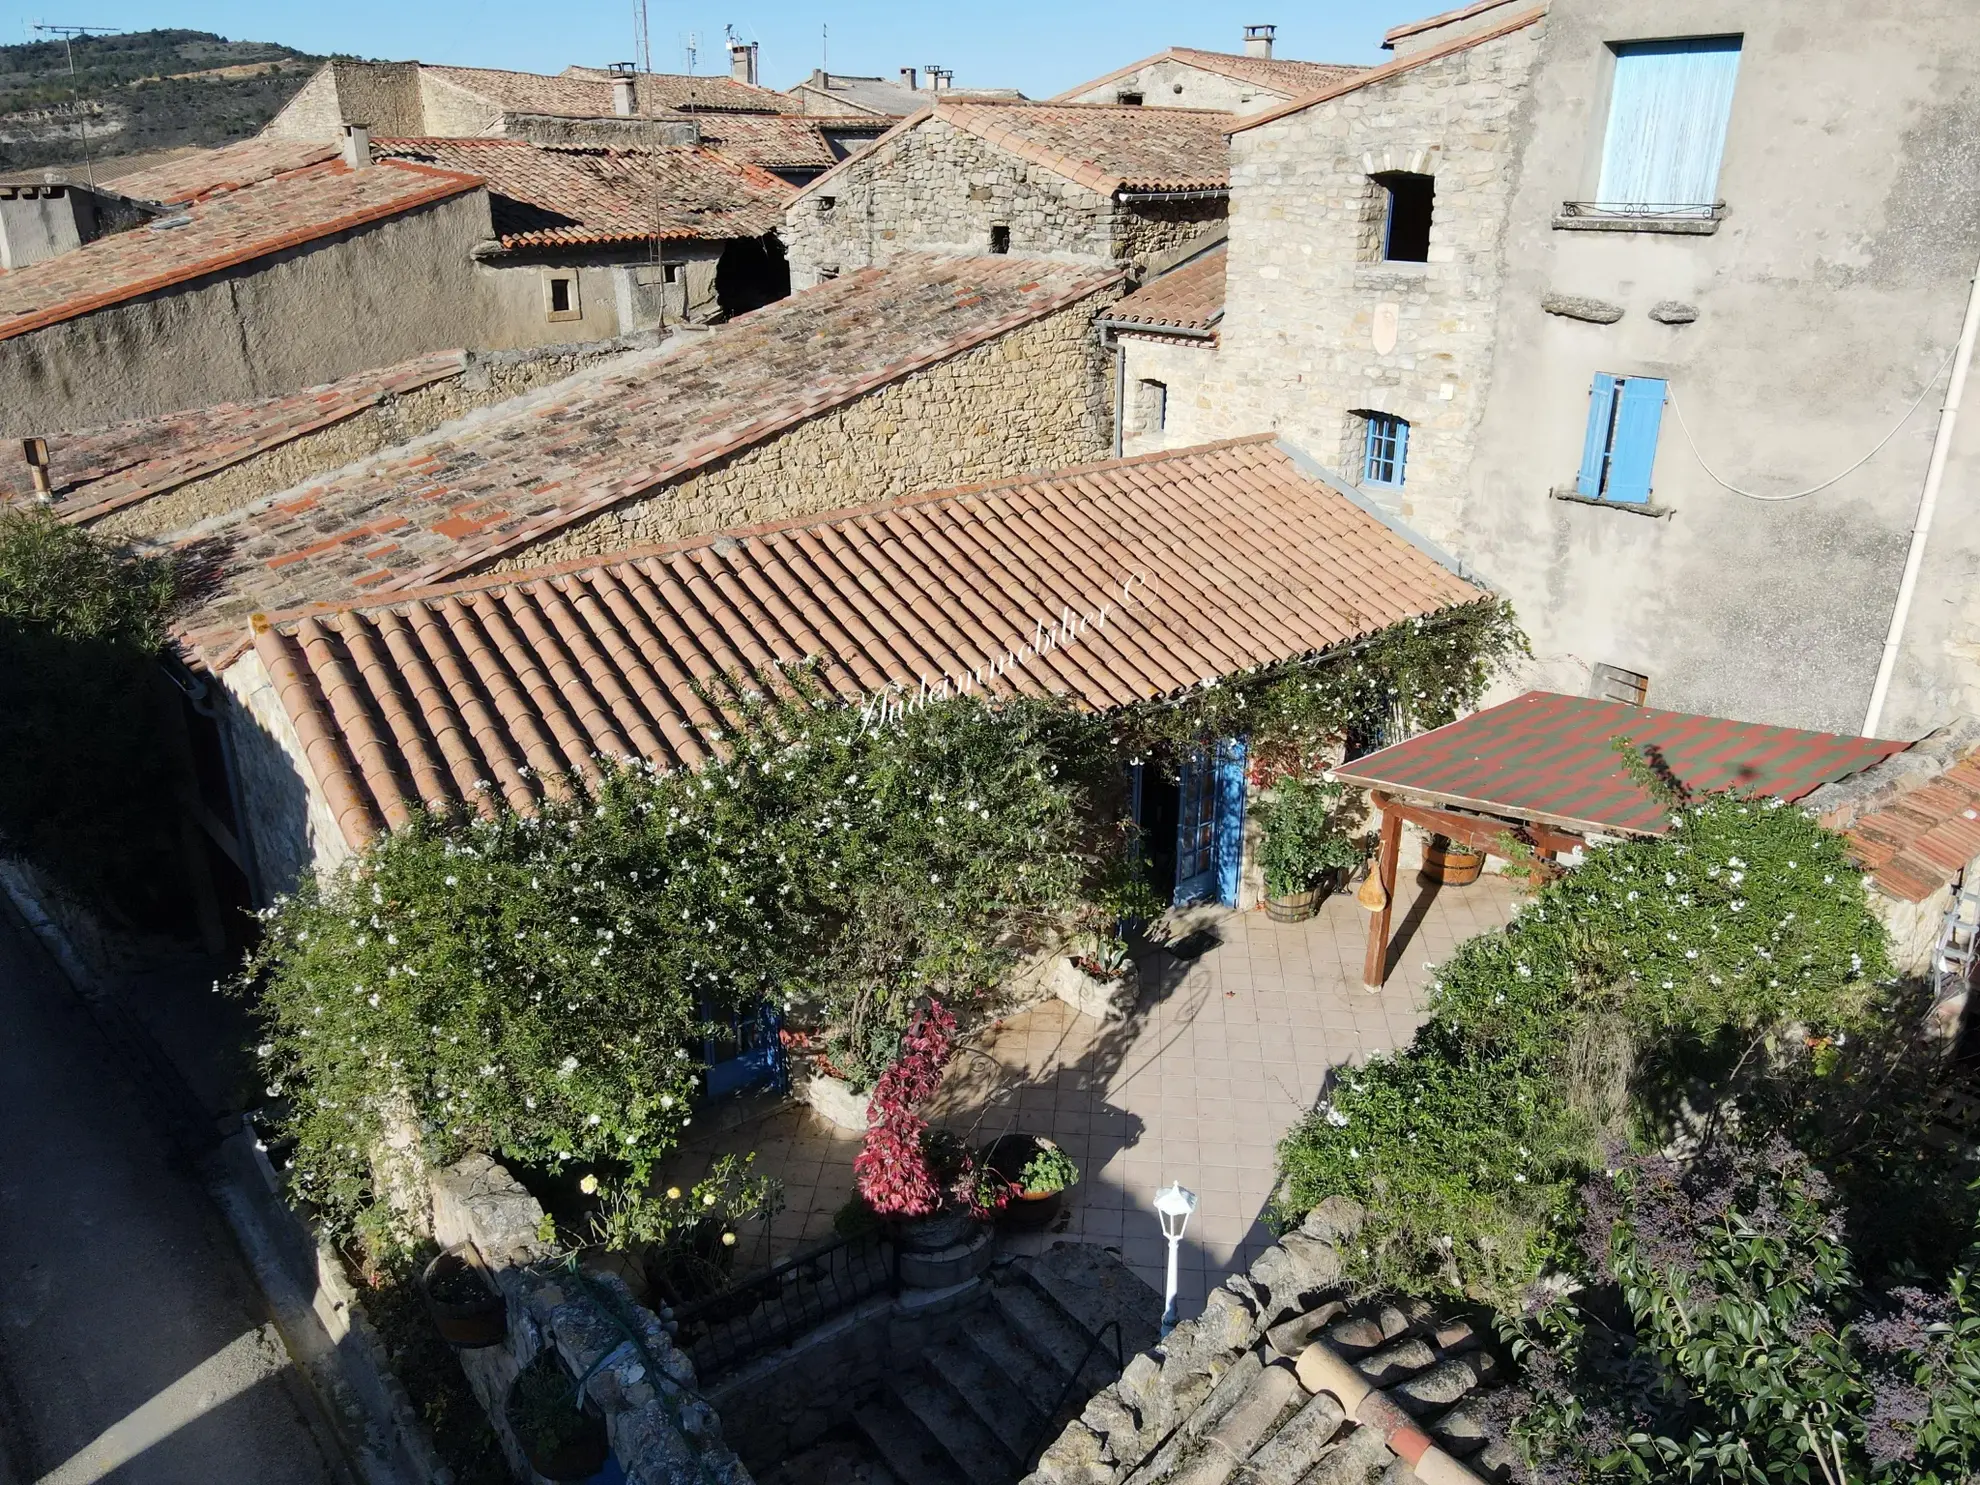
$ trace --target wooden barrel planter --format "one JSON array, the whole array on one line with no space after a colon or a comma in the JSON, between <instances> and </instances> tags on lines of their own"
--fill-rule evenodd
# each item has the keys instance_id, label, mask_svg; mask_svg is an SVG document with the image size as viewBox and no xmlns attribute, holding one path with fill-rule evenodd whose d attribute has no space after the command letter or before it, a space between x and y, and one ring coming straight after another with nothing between
<instances>
[{"instance_id":1,"label":"wooden barrel planter","mask_svg":"<svg viewBox=\"0 0 1980 1485\"><path fill-rule=\"evenodd\" d=\"M462 1348L478 1348L500 1344L506 1337L506 1302L467 1245L458 1245L437 1255L423 1270L420 1282L421 1295L441 1337L450 1344Z\"/></svg>"},{"instance_id":2,"label":"wooden barrel planter","mask_svg":"<svg viewBox=\"0 0 1980 1485\"><path fill-rule=\"evenodd\" d=\"M1433 834L1425 850L1421 875L1427 881L1448 886L1468 885L1479 879L1486 859L1485 854L1454 843L1444 836Z\"/></svg>"},{"instance_id":3,"label":"wooden barrel planter","mask_svg":"<svg viewBox=\"0 0 1980 1485\"><path fill-rule=\"evenodd\" d=\"M1343 886L1347 875L1344 868L1329 873L1305 892L1290 894L1280 897L1266 896L1264 905L1269 921L1281 923L1297 923L1306 921L1316 916L1323 901Z\"/></svg>"}]
</instances>

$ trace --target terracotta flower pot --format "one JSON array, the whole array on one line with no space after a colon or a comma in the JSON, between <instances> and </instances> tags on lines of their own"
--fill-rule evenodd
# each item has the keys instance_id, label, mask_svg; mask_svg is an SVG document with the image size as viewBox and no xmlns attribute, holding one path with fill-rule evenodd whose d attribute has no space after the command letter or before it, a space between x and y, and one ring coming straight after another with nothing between
<instances>
[{"instance_id":1,"label":"terracotta flower pot","mask_svg":"<svg viewBox=\"0 0 1980 1485\"><path fill-rule=\"evenodd\" d=\"M1036 1136L1013 1132L994 1141L985 1153L987 1166L1012 1188L1011 1199L998 1215L997 1225L1005 1230L1033 1231L1048 1227L1063 1208L1066 1188L1036 1192L1024 1190L1020 1185L1024 1168L1039 1148Z\"/></svg>"},{"instance_id":2,"label":"terracotta flower pot","mask_svg":"<svg viewBox=\"0 0 1980 1485\"><path fill-rule=\"evenodd\" d=\"M439 1333L449 1344L463 1348L478 1348L500 1344L506 1337L506 1301L462 1245L438 1254L423 1270L420 1283L422 1297Z\"/></svg>"}]
</instances>

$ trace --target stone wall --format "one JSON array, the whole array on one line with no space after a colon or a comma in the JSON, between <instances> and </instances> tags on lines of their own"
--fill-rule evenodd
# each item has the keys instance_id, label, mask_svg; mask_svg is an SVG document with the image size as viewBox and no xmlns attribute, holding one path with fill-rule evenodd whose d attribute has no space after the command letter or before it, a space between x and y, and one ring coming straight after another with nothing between
<instances>
[{"instance_id":1,"label":"stone wall","mask_svg":"<svg viewBox=\"0 0 1980 1485\"><path fill-rule=\"evenodd\" d=\"M487 194L478 189L369 225L0 341L0 430L19 436L114 422L218 402L273 397L437 349L486 344L486 304L468 250L490 235Z\"/></svg>"},{"instance_id":2,"label":"stone wall","mask_svg":"<svg viewBox=\"0 0 1980 1485\"><path fill-rule=\"evenodd\" d=\"M423 124L422 133L438 137L473 137L501 133L502 112L497 105L438 77L421 68L418 74L419 99Z\"/></svg>"},{"instance_id":3,"label":"stone wall","mask_svg":"<svg viewBox=\"0 0 1980 1485\"><path fill-rule=\"evenodd\" d=\"M1214 372L1218 351L1214 341L1120 333L1119 344L1125 358L1126 412L1122 450L1128 456L1196 445L1220 437L1205 385ZM1155 427L1142 383L1151 379L1166 387L1163 424Z\"/></svg>"},{"instance_id":4,"label":"stone wall","mask_svg":"<svg viewBox=\"0 0 1980 1485\"><path fill-rule=\"evenodd\" d=\"M1113 262L1118 210L1113 201L1052 171L1033 165L938 118L931 118L842 167L838 175L792 202L783 231L795 291L816 284L829 268L844 272L887 262L897 253L916 249L979 255L989 250L992 226L1008 226L1012 255Z\"/></svg>"},{"instance_id":5,"label":"stone wall","mask_svg":"<svg viewBox=\"0 0 1980 1485\"><path fill-rule=\"evenodd\" d=\"M875 390L646 496L503 558L497 570L516 570L710 531L874 502L933 489L1104 459L1111 448L1110 366L1092 325L1118 292L1111 288L1031 324Z\"/></svg>"},{"instance_id":6,"label":"stone wall","mask_svg":"<svg viewBox=\"0 0 1980 1485\"><path fill-rule=\"evenodd\" d=\"M504 1404L514 1377L546 1348L554 1349L572 1378L588 1377L584 1390L605 1418L615 1457L631 1485L752 1485L749 1473L724 1441L722 1419L698 1390L693 1366L656 1315L640 1306L617 1275L565 1268L535 1236L544 1211L501 1165L478 1154L432 1175L433 1236L444 1248L472 1241L508 1303L508 1334L500 1345L455 1351L518 1479L537 1483L504 1417Z\"/></svg>"},{"instance_id":7,"label":"stone wall","mask_svg":"<svg viewBox=\"0 0 1980 1485\"><path fill-rule=\"evenodd\" d=\"M1111 249L1112 261L1134 266L1137 270L1225 223L1229 199L1220 193L1191 199L1169 201L1129 198L1118 202L1115 220L1116 236Z\"/></svg>"},{"instance_id":8,"label":"stone wall","mask_svg":"<svg viewBox=\"0 0 1980 1485\"><path fill-rule=\"evenodd\" d=\"M462 372L381 402L335 424L310 432L156 496L113 512L92 524L92 529L120 537L162 536L286 489L310 477L408 441L474 409L505 400L568 376L584 366L651 341L649 336L513 352L468 353Z\"/></svg>"},{"instance_id":9,"label":"stone wall","mask_svg":"<svg viewBox=\"0 0 1980 1485\"><path fill-rule=\"evenodd\" d=\"M1115 104L1127 93L1140 94L1142 106L1222 110L1242 114L1261 112L1290 100L1286 94L1165 56L1065 100L1074 103Z\"/></svg>"},{"instance_id":10,"label":"stone wall","mask_svg":"<svg viewBox=\"0 0 1980 1485\"><path fill-rule=\"evenodd\" d=\"M249 649L223 674L219 725L226 730L244 814L243 833L252 844L258 901L292 891L311 872L332 873L353 854L320 788L315 785L303 746L257 651Z\"/></svg>"},{"instance_id":11,"label":"stone wall","mask_svg":"<svg viewBox=\"0 0 1980 1485\"><path fill-rule=\"evenodd\" d=\"M1205 431L1221 437L1278 429L1323 462L1358 469L1359 411L1400 415L1412 424L1400 514L1433 539L1449 544L1458 536L1456 511L1493 363L1497 294L1521 114L1539 45L1539 27L1530 27L1233 136L1230 240L1221 345L1204 394L1212 406ZM1379 262L1384 193L1372 176L1395 169L1435 177L1435 211L1427 264ZM1377 323L1393 319L1394 349L1377 350Z\"/></svg>"}]
</instances>

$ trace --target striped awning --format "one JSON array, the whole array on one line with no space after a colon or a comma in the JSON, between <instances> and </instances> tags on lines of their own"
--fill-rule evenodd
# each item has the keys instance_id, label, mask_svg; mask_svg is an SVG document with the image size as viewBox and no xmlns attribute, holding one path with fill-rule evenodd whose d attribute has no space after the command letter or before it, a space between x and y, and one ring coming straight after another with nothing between
<instances>
[{"instance_id":1,"label":"striped awning","mask_svg":"<svg viewBox=\"0 0 1980 1485\"><path fill-rule=\"evenodd\" d=\"M1545 823L1583 832L1659 834L1668 827L1668 813L1625 767L1613 740L1625 737L1639 756L1691 792L1734 790L1794 801L1906 749L1908 743L1800 730L1536 691L1344 764L1333 772L1342 782L1500 817Z\"/></svg>"}]
</instances>

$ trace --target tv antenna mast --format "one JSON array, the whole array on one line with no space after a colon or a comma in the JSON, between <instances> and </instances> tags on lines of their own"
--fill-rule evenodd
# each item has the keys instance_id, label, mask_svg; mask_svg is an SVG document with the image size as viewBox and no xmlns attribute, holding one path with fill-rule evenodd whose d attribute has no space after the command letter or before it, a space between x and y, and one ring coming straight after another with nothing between
<instances>
[{"instance_id":1,"label":"tv antenna mast","mask_svg":"<svg viewBox=\"0 0 1980 1485\"><path fill-rule=\"evenodd\" d=\"M647 0L634 0L634 55L640 70L648 73L652 72Z\"/></svg>"},{"instance_id":2,"label":"tv antenna mast","mask_svg":"<svg viewBox=\"0 0 1980 1485\"><path fill-rule=\"evenodd\" d=\"M72 44L74 37L95 34L119 34L119 28L99 26L33 23L31 29L36 32L59 37L63 40L69 76L73 80L76 75ZM79 110L78 120L85 157L86 175L90 186L94 188L93 161L87 129L87 110Z\"/></svg>"},{"instance_id":3,"label":"tv antenna mast","mask_svg":"<svg viewBox=\"0 0 1980 1485\"><path fill-rule=\"evenodd\" d=\"M698 57L699 37L698 32L687 32L684 41L685 69L691 76L695 71Z\"/></svg>"}]
</instances>

